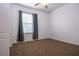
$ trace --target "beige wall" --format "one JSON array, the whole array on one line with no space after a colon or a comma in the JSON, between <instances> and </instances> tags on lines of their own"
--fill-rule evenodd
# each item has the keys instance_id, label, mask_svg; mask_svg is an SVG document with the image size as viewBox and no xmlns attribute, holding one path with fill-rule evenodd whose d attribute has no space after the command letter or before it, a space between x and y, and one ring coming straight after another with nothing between
<instances>
[{"instance_id":1,"label":"beige wall","mask_svg":"<svg viewBox=\"0 0 79 59\"><path fill-rule=\"evenodd\" d=\"M48 20L48 13L41 11L33 9L19 5L13 4L10 5L11 11L10 10L11 14L11 42L16 43L17 41L17 33L18 29L17 31L18 27L18 11L20 10L30 13L34 13L38 14L38 27L39 39L46 38L48 38L48 27L47 29L48 25L48 22L47 24ZM26 34L24 35L25 37L25 41L32 41L33 39L32 38L32 34Z\"/></svg>"},{"instance_id":2,"label":"beige wall","mask_svg":"<svg viewBox=\"0 0 79 59\"><path fill-rule=\"evenodd\" d=\"M54 38L61 41L69 42L70 43L79 45L79 4L74 3L76 4L74 4L73 2L72 4L68 4L63 6L64 7L59 8L54 11L53 11L49 14L50 22L49 20L50 27L50 31L49 29L50 33L50 37L53 38Z\"/></svg>"}]
</instances>

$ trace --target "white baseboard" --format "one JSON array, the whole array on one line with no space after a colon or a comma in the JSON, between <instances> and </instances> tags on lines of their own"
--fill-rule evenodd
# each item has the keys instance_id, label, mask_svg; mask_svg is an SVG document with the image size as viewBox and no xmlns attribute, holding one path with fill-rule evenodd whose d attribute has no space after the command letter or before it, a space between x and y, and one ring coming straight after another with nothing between
<instances>
[{"instance_id":1,"label":"white baseboard","mask_svg":"<svg viewBox=\"0 0 79 59\"><path fill-rule=\"evenodd\" d=\"M60 39L53 37L49 37L52 39L53 39L63 42L69 43L74 45L78 45L79 47L79 43L78 43L71 41Z\"/></svg>"}]
</instances>

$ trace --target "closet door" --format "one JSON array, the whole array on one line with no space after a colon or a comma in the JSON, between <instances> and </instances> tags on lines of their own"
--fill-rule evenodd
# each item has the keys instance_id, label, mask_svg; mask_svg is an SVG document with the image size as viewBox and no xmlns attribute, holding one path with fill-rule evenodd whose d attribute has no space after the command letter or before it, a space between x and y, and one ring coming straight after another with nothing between
<instances>
[{"instance_id":1,"label":"closet door","mask_svg":"<svg viewBox=\"0 0 79 59\"><path fill-rule=\"evenodd\" d=\"M5 33L0 33L0 56L8 56L9 54L9 47L8 40L8 36L7 35L9 34Z\"/></svg>"},{"instance_id":2,"label":"closet door","mask_svg":"<svg viewBox=\"0 0 79 59\"><path fill-rule=\"evenodd\" d=\"M9 54L9 4L7 3L0 3L0 56L8 56Z\"/></svg>"}]
</instances>

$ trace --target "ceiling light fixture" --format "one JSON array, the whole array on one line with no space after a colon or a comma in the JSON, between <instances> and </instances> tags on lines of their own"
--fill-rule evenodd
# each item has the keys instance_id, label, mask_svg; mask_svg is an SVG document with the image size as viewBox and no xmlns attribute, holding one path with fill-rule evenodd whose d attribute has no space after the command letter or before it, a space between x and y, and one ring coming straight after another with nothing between
<instances>
[{"instance_id":1,"label":"ceiling light fixture","mask_svg":"<svg viewBox=\"0 0 79 59\"><path fill-rule=\"evenodd\" d=\"M46 7L44 8L48 8L48 3L37 3L33 6L38 6L41 5Z\"/></svg>"},{"instance_id":2,"label":"ceiling light fixture","mask_svg":"<svg viewBox=\"0 0 79 59\"><path fill-rule=\"evenodd\" d=\"M48 3L40 3L46 7L44 8L48 8Z\"/></svg>"}]
</instances>

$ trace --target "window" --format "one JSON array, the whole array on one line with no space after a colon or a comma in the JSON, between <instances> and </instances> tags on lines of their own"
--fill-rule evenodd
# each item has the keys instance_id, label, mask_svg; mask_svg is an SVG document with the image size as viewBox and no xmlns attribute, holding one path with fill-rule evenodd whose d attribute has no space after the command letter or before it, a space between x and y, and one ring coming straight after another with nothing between
<instances>
[{"instance_id":1,"label":"window","mask_svg":"<svg viewBox=\"0 0 79 59\"><path fill-rule=\"evenodd\" d=\"M22 17L23 25L23 29L24 33L32 33L33 31L33 18L32 14L22 13Z\"/></svg>"}]
</instances>

